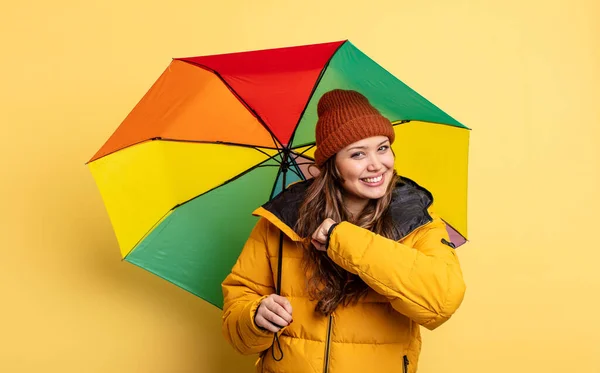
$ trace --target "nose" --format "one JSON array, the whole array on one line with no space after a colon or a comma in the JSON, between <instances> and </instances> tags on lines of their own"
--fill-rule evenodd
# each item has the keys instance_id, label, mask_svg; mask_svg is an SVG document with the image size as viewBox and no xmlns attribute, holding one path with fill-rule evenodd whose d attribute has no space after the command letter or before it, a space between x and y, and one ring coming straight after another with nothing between
<instances>
[{"instance_id":1,"label":"nose","mask_svg":"<svg viewBox=\"0 0 600 373\"><path fill-rule=\"evenodd\" d=\"M377 154L371 154L369 157L369 162L367 168L368 172L376 172L380 170L383 166L383 165L379 158Z\"/></svg>"}]
</instances>

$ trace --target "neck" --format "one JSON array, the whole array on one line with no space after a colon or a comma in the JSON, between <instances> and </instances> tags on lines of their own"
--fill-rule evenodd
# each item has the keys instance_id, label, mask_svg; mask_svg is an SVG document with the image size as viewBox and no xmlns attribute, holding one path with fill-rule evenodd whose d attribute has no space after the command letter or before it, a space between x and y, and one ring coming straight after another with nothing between
<instances>
[{"instance_id":1,"label":"neck","mask_svg":"<svg viewBox=\"0 0 600 373\"><path fill-rule=\"evenodd\" d=\"M344 195L344 204L346 208L352 216L353 220L354 219L358 218L367 205L370 200L357 198L351 195Z\"/></svg>"}]
</instances>

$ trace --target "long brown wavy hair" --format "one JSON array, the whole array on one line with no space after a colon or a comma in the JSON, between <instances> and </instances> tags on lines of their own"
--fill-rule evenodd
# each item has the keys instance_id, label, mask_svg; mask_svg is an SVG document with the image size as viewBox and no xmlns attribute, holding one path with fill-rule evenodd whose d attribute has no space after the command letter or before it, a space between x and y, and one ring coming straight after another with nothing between
<instances>
[{"instance_id":1,"label":"long brown wavy hair","mask_svg":"<svg viewBox=\"0 0 600 373\"><path fill-rule=\"evenodd\" d=\"M346 305L356 302L368 293L368 287L358 276L348 272L339 266L328 257L326 252L319 251L311 244L311 237L314 232L326 218L330 218L337 222L347 221L385 237L392 238L394 233L393 222L388 212L393 190L398 180L398 176L395 171L385 194L382 198L370 201L359 216L353 216L344 205L344 196L343 181L336 167L335 156L327 160L321 168L319 173L309 187L303 202L299 210L299 218L296 224L296 231L304 238L302 244L304 251L303 265L308 277L308 291L311 298L317 301L316 310L327 316L341 304Z\"/></svg>"}]
</instances>

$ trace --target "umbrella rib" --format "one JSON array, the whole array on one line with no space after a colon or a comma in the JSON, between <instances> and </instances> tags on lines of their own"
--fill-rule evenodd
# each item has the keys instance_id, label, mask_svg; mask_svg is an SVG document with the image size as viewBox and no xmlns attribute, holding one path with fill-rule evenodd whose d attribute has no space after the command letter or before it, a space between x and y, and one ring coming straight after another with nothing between
<instances>
[{"instance_id":1,"label":"umbrella rib","mask_svg":"<svg viewBox=\"0 0 600 373\"><path fill-rule=\"evenodd\" d=\"M188 60L182 60L185 62L199 67L209 71L216 75L225 85L232 93L256 118L271 135L273 139L278 139L275 135L258 114L229 84L218 72L205 65L194 62L186 61ZM280 141L275 141L276 146L278 142L281 143Z\"/></svg>"},{"instance_id":2,"label":"umbrella rib","mask_svg":"<svg viewBox=\"0 0 600 373\"><path fill-rule=\"evenodd\" d=\"M219 141L195 140L188 140L176 139L157 137L153 137L136 142L121 148L115 150L103 155L92 161L93 162L125 149L148 142L155 141L182 142L186 143L203 144L213 144L231 146L235 146L255 149L261 152L270 157L272 157L269 154L264 152L256 145L229 142ZM279 150L279 147L260 146L260 148L275 150ZM90 163L90 160L84 164L86 165Z\"/></svg>"},{"instance_id":3,"label":"umbrella rib","mask_svg":"<svg viewBox=\"0 0 600 373\"><path fill-rule=\"evenodd\" d=\"M252 167L254 168L258 168L271 167L275 167L279 168L281 163L279 161L277 164L273 165L259 165Z\"/></svg>"},{"instance_id":4,"label":"umbrella rib","mask_svg":"<svg viewBox=\"0 0 600 373\"><path fill-rule=\"evenodd\" d=\"M302 175L298 173L296 169L294 168L296 167L289 167L289 171L290 170L297 176L302 179L304 179ZM295 161L294 163L296 163Z\"/></svg>"},{"instance_id":5,"label":"umbrella rib","mask_svg":"<svg viewBox=\"0 0 600 373\"><path fill-rule=\"evenodd\" d=\"M259 148L255 147L254 148L254 149L260 152L269 157L271 157L271 155L270 155Z\"/></svg>"},{"instance_id":6,"label":"umbrella rib","mask_svg":"<svg viewBox=\"0 0 600 373\"><path fill-rule=\"evenodd\" d=\"M418 122L427 123L431 124L447 126L460 129L471 131L471 128L465 126L461 124L461 126L445 123L419 119L410 119L406 120L402 120L392 121L393 126L395 126L415 121Z\"/></svg>"},{"instance_id":7,"label":"umbrella rib","mask_svg":"<svg viewBox=\"0 0 600 373\"><path fill-rule=\"evenodd\" d=\"M303 154L314 147L316 147L316 142L312 141L314 142L308 142L304 144L295 145L293 148L295 151L295 149L299 149L304 147L308 147L308 148L297 154Z\"/></svg>"},{"instance_id":8,"label":"umbrella rib","mask_svg":"<svg viewBox=\"0 0 600 373\"><path fill-rule=\"evenodd\" d=\"M296 161L297 157L292 159L293 165L294 166L292 172L293 172L302 180L306 180L306 178L303 174L299 168L299 164Z\"/></svg>"},{"instance_id":9,"label":"umbrella rib","mask_svg":"<svg viewBox=\"0 0 600 373\"><path fill-rule=\"evenodd\" d=\"M216 140L218 141L196 140L188 140L174 139L168 138L157 137L149 140L169 141L174 142L185 142L201 144L213 144L231 146L236 146L248 148L252 148L260 151L259 146L255 145L246 144L240 143L227 142ZM264 146L260 146L260 148L270 149L275 150L279 150L279 148L275 147ZM267 156L271 156L269 154L265 153Z\"/></svg>"},{"instance_id":10,"label":"umbrella rib","mask_svg":"<svg viewBox=\"0 0 600 373\"><path fill-rule=\"evenodd\" d=\"M284 156L283 151L277 154L281 156L281 160L278 167L280 168L278 173L274 184L271 191L270 198L273 198L273 195L275 192L279 178L279 176L283 171L284 166L286 167L286 171L289 170L292 172L302 180L306 180L304 176L296 170L296 163L294 158L288 155L291 161L289 161L284 160ZM287 187L283 184L282 190ZM291 150L289 153L294 154ZM294 162L291 165L290 162ZM267 166L269 165L264 165Z\"/></svg>"},{"instance_id":11,"label":"umbrella rib","mask_svg":"<svg viewBox=\"0 0 600 373\"><path fill-rule=\"evenodd\" d=\"M331 61L341 47L347 43L347 41L345 41L339 45L328 60L321 71L315 83L303 109L300 115L288 144L290 145L292 144L297 130L301 121L316 90L320 83L328 68Z\"/></svg>"},{"instance_id":12,"label":"umbrella rib","mask_svg":"<svg viewBox=\"0 0 600 373\"><path fill-rule=\"evenodd\" d=\"M296 161L300 158L302 158L310 160L313 159L301 153L292 152L292 153L294 156L293 158L294 164L298 165L306 165L315 164L313 160L313 162L302 162L300 163Z\"/></svg>"},{"instance_id":13,"label":"umbrella rib","mask_svg":"<svg viewBox=\"0 0 600 373\"><path fill-rule=\"evenodd\" d=\"M299 157L297 156L295 157L293 156L297 154L292 151L289 151L290 155L288 156L290 159L290 161L287 169L290 170L300 178L303 179L302 175L298 173L294 166L297 164L296 159Z\"/></svg>"},{"instance_id":14,"label":"umbrella rib","mask_svg":"<svg viewBox=\"0 0 600 373\"><path fill-rule=\"evenodd\" d=\"M169 210L158 219L142 237L138 240L130 251L121 259L127 261L129 261L127 259L130 254L134 252L137 247L150 233L154 231L154 230L165 218L168 215L175 209L173 208Z\"/></svg>"},{"instance_id":15,"label":"umbrella rib","mask_svg":"<svg viewBox=\"0 0 600 373\"><path fill-rule=\"evenodd\" d=\"M269 200L271 200L272 199L277 186L277 185L281 171L278 171L275 178L275 182L274 182L269 195ZM279 167L280 169L281 167L281 163Z\"/></svg>"},{"instance_id":16,"label":"umbrella rib","mask_svg":"<svg viewBox=\"0 0 600 373\"><path fill-rule=\"evenodd\" d=\"M280 145L280 146L276 148L280 149L278 148L283 147L281 144L276 138L272 132L269 132L273 141L276 146Z\"/></svg>"},{"instance_id":17,"label":"umbrella rib","mask_svg":"<svg viewBox=\"0 0 600 373\"><path fill-rule=\"evenodd\" d=\"M315 147L317 145L313 143L301 152L300 153L294 152L294 153L304 157L306 152Z\"/></svg>"},{"instance_id":18,"label":"umbrella rib","mask_svg":"<svg viewBox=\"0 0 600 373\"><path fill-rule=\"evenodd\" d=\"M230 146L237 146L241 147L250 148L256 150L270 158L272 158L277 161L274 157L269 154L261 149L262 148L275 150L279 150L278 148L264 147L259 147L255 145L242 144L238 143L234 143L219 141L213 142L207 141L183 140L171 139L155 138L154 140L168 141L181 142L190 142L204 144L214 144Z\"/></svg>"}]
</instances>

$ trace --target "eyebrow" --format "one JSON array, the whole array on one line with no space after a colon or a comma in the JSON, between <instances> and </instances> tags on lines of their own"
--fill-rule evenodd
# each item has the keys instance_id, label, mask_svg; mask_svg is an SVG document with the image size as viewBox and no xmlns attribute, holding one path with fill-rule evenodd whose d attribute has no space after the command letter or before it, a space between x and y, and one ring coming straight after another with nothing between
<instances>
[{"instance_id":1,"label":"eyebrow","mask_svg":"<svg viewBox=\"0 0 600 373\"><path fill-rule=\"evenodd\" d=\"M348 149L348 151L350 151L354 149L365 149L368 147L364 146L356 146L358 147L353 147ZM390 141L386 139L387 140L385 140L378 145L378 147Z\"/></svg>"}]
</instances>

